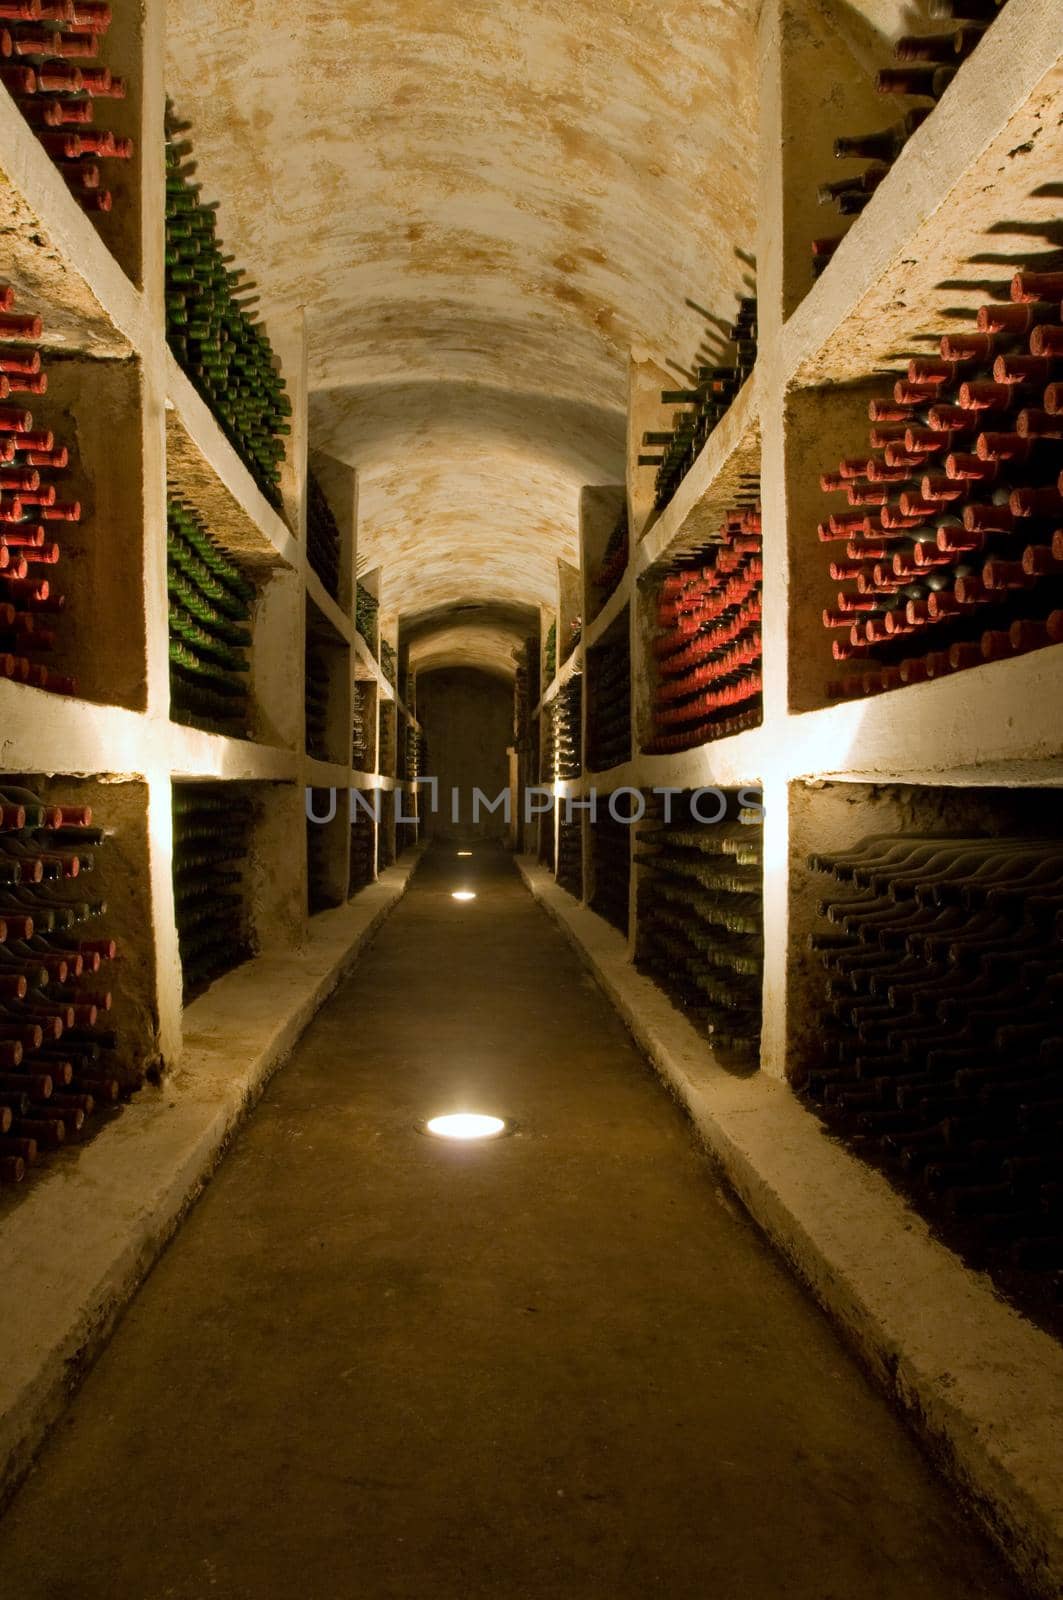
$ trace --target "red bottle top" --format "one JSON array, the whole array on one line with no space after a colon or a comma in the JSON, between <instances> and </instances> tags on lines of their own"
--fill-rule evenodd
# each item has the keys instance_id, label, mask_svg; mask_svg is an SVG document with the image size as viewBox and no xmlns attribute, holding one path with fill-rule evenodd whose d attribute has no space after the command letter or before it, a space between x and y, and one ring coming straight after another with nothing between
<instances>
[{"instance_id":1,"label":"red bottle top","mask_svg":"<svg viewBox=\"0 0 1063 1600\"><path fill-rule=\"evenodd\" d=\"M1022 437L1028 439L1044 438L1057 439L1063 438L1063 417L1053 416L1046 411L1035 408L1027 408L1017 414L1015 421L1015 430Z\"/></svg>"},{"instance_id":2,"label":"red bottle top","mask_svg":"<svg viewBox=\"0 0 1063 1600\"><path fill-rule=\"evenodd\" d=\"M1040 272L1018 271L1011 282L1011 298L1013 302L1025 302L1045 300L1060 300L1063 296L1063 272Z\"/></svg>"}]
</instances>

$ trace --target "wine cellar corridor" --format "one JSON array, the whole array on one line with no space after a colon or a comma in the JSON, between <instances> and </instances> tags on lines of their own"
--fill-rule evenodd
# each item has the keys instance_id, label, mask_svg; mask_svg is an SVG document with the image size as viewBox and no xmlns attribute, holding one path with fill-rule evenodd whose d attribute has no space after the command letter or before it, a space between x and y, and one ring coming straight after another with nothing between
<instances>
[{"instance_id":1,"label":"wine cellar corridor","mask_svg":"<svg viewBox=\"0 0 1063 1600\"><path fill-rule=\"evenodd\" d=\"M316 1018L177 1240L156 1268L0 1530L0 1563L12 1590L29 1595L204 1594L323 1597L348 1574L364 1593L497 1596L502 1588L526 1596L775 1593L781 1565L796 1600L827 1594L1013 1600L1013 1586L826 1324L713 1182L684 1125L559 933L534 905L500 846L480 846L464 879L478 892L475 913L453 916L453 853L433 849L372 949ZM467 1101L504 1105L518 1132L484 1150L446 1148L414 1131L422 1106ZM781 1501L772 1543L748 1536L766 1488ZM484 993L484 947L494 951L496 982ZM81 1492L105 1461L107 1493ZM55 1505L67 1507L64 1539L53 1537ZM670 1250L660 1251L660 1215L673 1230Z\"/></svg>"},{"instance_id":2,"label":"wine cellar corridor","mask_svg":"<svg viewBox=\"0 0 1063 1600\"><path fill-rule=\"evenodd\" d=\"M454 1597L801 1596L1063 1598L1063 0L508 0L462 8L446 0L0 0L0 1589L29 1595Z\"/></svg>"}]
</instances>

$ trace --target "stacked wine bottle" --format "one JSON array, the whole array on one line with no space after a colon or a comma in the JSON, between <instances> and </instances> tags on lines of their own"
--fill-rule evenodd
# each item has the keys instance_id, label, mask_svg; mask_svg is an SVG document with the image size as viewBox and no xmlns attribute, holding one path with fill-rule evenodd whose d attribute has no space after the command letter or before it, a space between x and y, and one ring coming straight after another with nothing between
<instances>
[{"instance_id":1,"label":"stacked wine bottle","mask_svg":"<svg viewBox=\"0 0 1063 1600\"><path fill-rule=\"evenodd\" d=\"M327 652L308 633L305 654L305 745L307 754L313 759L326 762L331 759L329 740L329 700L330 666Z\"/></svg>"},{"instance_id":2,"label":"stacked wine bottle","mask_svg":"<svg viewBox=\"0 0 1063 1600\"><path fill-rule=\"evenodd\" d=\"M339 595L341 537L339 528L326 495L312 472L307 473L307 559L328 593L336 600Z\"/></svg>"},{"instance_id":3,"label":"stacked wine bottle","mask_svg":"<svg viewBox=\"0 0 1063 1600\"><path fill-rule=\"evenodd\" d=\"M14 290L0 285L0 402L0 438L0 676L58 693L76 694L78 680L48 664L61 641L59 630L67 598L54 588L55 574L64 554L61 541L63 525L80 522L81 503L63 490L62 474L70 465L69 449L48 429L34 425L34 415L14 396L43 396L48 389L39 346L43 321L36 314L16 310Z\"/></svg>"},{"instance_id":4,"label":"stacked wine bottle","mask_svg":"<svg viewBox=\"0 0 1063 1600\"><path fill-rule=\"evenodd\" d=\"M556 674L557 668L557 623L555 619L551 624L547 632L544 651L544 673L545 685L549 686Z\"/></svg>"},{"instance_id":5,"label":"stacked wine bottle","mask_svg":"<svg viewBox=\"0 0 1063 1600\"><path fill-rule=\"evenodd\" d=\"M539 815L537 822L537 858L540 864L548 868L550 872L555 872L555 839L554 835L556 807Z\"/></svg>"},{"instance_id":6,"label":"stacked wine bottle","mask_svg":"<svg viewBox=\"0 0 1063 1600\"><path fill-rule=\"evenodd\" d=\"M652 754L687 750L759 724L762 717L761 600L763 567L760 507L730 511L721 526L718 542L676 560L658 588L656 607L657 632L652 645L656 668L651 736L644 749Z\"/></svg>"},{"instance_id":7,"label":"stacked wine bottle","mask_svg":"<svg viewBox=\"0 0 1063 1600\"><path fill-rule=\"evenodd\" d=\"M313 789L310 796L310 805L307 820L307 906L309 915L313 915L338 903L332 877L332 852L335 834L329 825L318 822L313 818L328 816L332 797L329 790Z\"/></svg>"},{"instance_id":8,"label":"stacked wine bottle","mask_svg":"<svg viewBox=\"0 0 1063 1600\"><path fill-rule=\"evenodd\" d=\"M420 777L422 737L420 730L413 723L407 723L405 728L403 769L400 775L404 780L413 783Z\"/></svg>"},{"instance_id":9,"label":"stacked wine bottle","mask_svg":"<svg viewBox=\"0 0 1063 1600\"><path fill-rule=\"evenodd\" d=\"M355 621L356 629L375 656L377 648L378 622L378 603L375 597L359 583L356 588Z\"/></svg>"},{"instance_id":10,"label":"stacked wine bottle","mask_svg":"<svg viewBox=\"0 0 1063 1600\"><path fill-rule=\"evenodd\" d=\"M961 64L972 54L994 18L1000 13L1006 0L931 0L931 20L953 20L962 24L951 32L928 35L906 35L898 40L894 51L898 66L878 72L875 88L884 96L895 95L929 101L929 105L911 107L895 125L875 132L836 139L833 155L840 160L862 160L871 163L858 175L822 185L817 193L820 204L834 204L843 217L855 217L863 210L916 129L929 117L934 106L954 79ZM819 276L845 236L844 232L812 241L813 276Z\"/></svg>"},{"instance_id":11,"label":"stacked wine bottle","mask_svg":"<svg viewBox=\"0 0 1063 1600\"><path fill-rule=\"evenodd\" d=\"M174 720L232 736L245 736L250 728L249 662L251 605L256 591L234 562L220 549L199 517L180 501L170 500L167 510L167 584L168 588L171 715Z\"/></svg>"},{"instance_id":12,"label":"stacked wine bottle","mask_svg":"<svg viewBox=\"0 0 1063 1600\"><path fill-rule=\"evenodd\" d=\"M762 830L760 809L740 807L737 796L728 796L727 812L716 822L700 822L697 815L714 815L720 808L711 796L699 802L686 795L675 797L671 823L661 819L659 799L647 803L647 821L638 834L636 859L640 868L639 878L636 962L710 1039L722 1063L744 1070L758 1065L761 1021L763 953Z\"/></svg>"},{"instance_id":13,"label":"stacked wine bottle","mask_svg":"<svg viewBox=\"0 0 1063 1600\"><path fill-rule=\"evenodd\" d=\"M352 688L352 767L357 771L369 771L372 749L372 693L370 685L356 681Z\"/></svg>"},{"instance_id":14,"label":"stacked wine bottle","mask_svg":"<svg viewBox=\"0 0 1063 1600\"><path fill-rule=\"evenodd\" d=\"M374 814L366 810L356 797L351 817L350 831L349 883L348 892L351 897L374 880L376 847ZM372 806L380 791L361 791L367 805Z\"/></svg>"},{"instance_id":15,"label":"stacked wine bottle","mask_svg":"<svg viewBox=\"0 0 1063 1600\"><path fill-rule=\"evenodd\" d=\"M390 776L394 775L396 763L396 711L394 702L382 702L380 706L378 769L381 773Z\"/></svg>"},{"instance_id":16,"label":"stacked wine bottle","mask_svg":"<svg viewBox=\"0 0 1063 1600\"><path fill-rule=\"evenodd\" d=\"M575 675L565 682L551 703L549 710L554 724L553 739L553 751L554 769L552 774L547 773L547 782L551 776L563 781L579 778L582 772L582 677Z\"/></svg>"},{"instance_id":17,"label":"stacked wine bottle","mask_svg":"<svg viewBox=\"0 0 1063 1600\"><path fill-rule=\"evenodd\" d=\"M107 901L90 887L98 848L105 843L105 831L93 825L90 807L52 802L25 786L26 779L5 776L0 779L0 1182L18 1182L39 1159L81 1136L90 1117L139 1085L140 1073L115 1067L118 1038L105 1020L113 1005L109 976L118 948L105 931Z\"/></svg>"},{"instance_id":18,"label":"stacked wine bottle","mask_svg":"<svg viewBox=\"0 0 1063 1600\"><path fill-rule=\"evenodd\" d=\"M845 492L848 509L831 512L819 526L820 541L844 544L844 558L832 561L829 575L841 583L836 606L823 611L823 626L834 631L833 658L852 667L852 676L828 685L830 698L879 692L1008 657L1063 640L1063 272L1017 272L1008 302L987 304L977 312L977 328L943 336L938 357L915 358L890 395L870 403L870 449L820 478L824 492Z\"/></svg>"},{"instance_id":19,"label":"stacked wine bottle","mask_svg":"<svg viewBox=\"0 0 1063 1600\"><path fill-rule=\"evenodd\" d=\"M586 766L592 771L604 771L630 760L632 751L631 738L631 669L628 613L626 608L600 643L587 652L586 669L588 705Z\"/></svg>"},{"instance_id":20,"label":"stacked wine bottle","mask_svg":"<svg viewBox=\"0 0 1063 1600\"><path fill-rule=\"evenodd\" d=\"M831 1124L908 1186L920 1208L994 1269L1055 1272L1063 1286L1063 1035L1059 1007L1063 984L1063 839L1053 838L897 834L868 837L854 848L812 856L810 865L826 877L819 929L810 939L826 970L821 1059L808 1076L807 1093Z\"/></svg>"},{"instance_id":21,"label":"stacked wine bottle","mask_svg":"<svg viewBox=\"0 0 1063 1600\"><path fill-rule=\"evenodd\" d=\"M638 456L638 466L656 466L655 503L658 512L667 506L710 435L725 415L755 365L757 349L757 303L755 298L742 298L737 318L729 330L729 340L734 349L734 357L724 364L698 367L696 387L661 391L661 405L683 407L674 413L671 429L644 432L642 444L653 449Z\"/></svg>"},{"instance_id":22,"label":"stacked wine bottle","mask_svg":"<svg viewBox=\"0 0 1063 1600\"><path fill-rule=\"evenodd\" d=\"M582 635L582 616L576 616L570 620L567 631L562 640L562 651L561 660L562 664L567 661L580 642Z\"/></svg>"},{"instance_id":23,"label":"stacked wine bottle","mask_svg":"<svg viewBox=\"0 0 1063 1600\"><path fill-rule=\"evenodd\" d=\"M165 285L167 338L173 354L205 401L266 499L276 508L281 506L280 475L292 406L263 326L256 321L254 287L242 270L232 268L217 236L215 204L200 200L200 185L194 182L195 164L189 161L192 145L180 137L191 125L177 122L169 110L166 121L166 202Z\"/></svg>"},{"instance_id":24,"label":"stacked wine bottle","mask_svg":"<svg viewBox=\"0 0 1063 1600\"><path fill-rule=\"evenodd\" d=\"M83 210L96 217L112 209L112 192L102 184L100 162L128 161L133 155L133 140L96 125L97 100L105 114L109 102L125 99L126 83L98 59L113 17L106 0L4 0L0 7L0 53L3 57L0 78Z\"/></svg>"},{"instance_id":25,"label":"stacked wine bottle","mask_svg":"<svg viewBox=\"0 0 1063 1600\"><path fill-rule=\"evenodd\" d=\"M382 639L380 643L380 664L382 673L386 681L394 688L397 684L397 655L395 649L388 640Z\"/></svg>"},{"instance_id":26,"label":"stacked wine bottle","mask_svg":"<svg viewBox=\"0 0 1063 1600\"><path fill-rule=\"evenodd\" d=\"M621 815L620 821L600 805L591 825L592 872L593 892L590 902L591 908L626 936L628 931L632 824Z\"/></svg>"},{"instance_id":27,"label":"stacked wine bottle","mask_svg":"<svg viewBox=\"0 0 1063 1600\"><path fill-rule=\"evenodd\" d=\"M592 579L596 591L597 611L601 610L618 586L627 567L629 555L629 528L626 504L620 513L607 542L602 558Z\"/></svg>"},{"instance_id":28,"label":"stacked wine bottle","mask_svg":"<svg viewBox=\"0 0 1063 1600\"><path fill-rule=\"evenodd\" d=\"M569 819L567 803L561 800L558 824L557 864L556 879L560 887L577 898L582 898L583 889L582 842L582 826L578 814Z\"/></svg>"},{"instance_id":29,"label":"stacked wine bottle","mask_svg":"<svg viewBox=\"0 0 1063 1600\"><path fill-rule=\"evenodd\" d=\"M185 998L191 999L217 977L245 961L251 953L244 878L253 822L253 802L227 784L178 783L173 786L173 870L176 919Z\"/></svg>"},{"instance_id":30,"label":"stacked wine bottle","mask_svg":"<svg viewBox=\"0 0 1063 1600\"><path fill-rule=\"evenodd\" d=\"M376 861L379 874L394 862L394 855L391 837L391 825L394 814L394 806L392 797L387 791L381 791L379 798L380 816L376 831L377 846Z\"/></svg>"}]
</instances>

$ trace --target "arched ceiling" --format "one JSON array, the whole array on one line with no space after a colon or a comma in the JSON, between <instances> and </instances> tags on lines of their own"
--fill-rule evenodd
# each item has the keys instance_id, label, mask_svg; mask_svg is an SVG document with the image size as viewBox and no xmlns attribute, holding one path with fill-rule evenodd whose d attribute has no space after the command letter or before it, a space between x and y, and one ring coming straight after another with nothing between
<instances>
[{"instance_id":1,"label":"arched ceiling","mask_svg":"<svg viewBox=\"0 0 1063 1600\"><path fill-rule=\"evenodd\" d=\"M182 0L168 9L168 89L180 114L190 118L204 196L218 199L224 239L257 280L268 326L307 314L312 443L360 468L360 567L383 565L382 604L406 617L463 602L534 606L553 597L557 556L575 559L579 487L622 479L627 354L634 345L683 368L702 338L702 308L729 317L747 271L737 253L753 247L754 134L753 0L469 0Z\"/></svg>"}]
</instances>

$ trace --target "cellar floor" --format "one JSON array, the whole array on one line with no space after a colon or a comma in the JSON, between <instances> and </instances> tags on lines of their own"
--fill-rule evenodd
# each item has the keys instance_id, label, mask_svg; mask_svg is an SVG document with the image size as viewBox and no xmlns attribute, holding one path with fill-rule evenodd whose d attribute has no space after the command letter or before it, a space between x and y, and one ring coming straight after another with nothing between
<instances>
[{"instance_id":1,"label":"cellar floor","mask_svg":"<svg viewBox=\"0 0 1063 1600\"><path fill-rule=\"evenodd\" d=\"M548 1597L816 1600L1013 1599L1019 1591L819 1313L719 1188L712 1168L605 1000L500 850L481 845L470 863L443 846L429 852L398 909L273 1082L212 1183L134 1301L0 1526L3 1591L53 1600L293 1600L544 1600ZM515 1136L480 1147L455 1148L419 1135L416 1119L458 1106L500 1112L517 1120ZM454 903L451 888L474 885L475 902Z\"/></svg>"}]
</instances>

